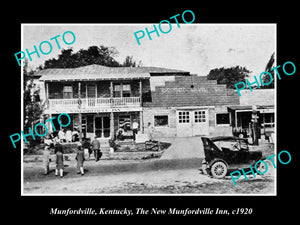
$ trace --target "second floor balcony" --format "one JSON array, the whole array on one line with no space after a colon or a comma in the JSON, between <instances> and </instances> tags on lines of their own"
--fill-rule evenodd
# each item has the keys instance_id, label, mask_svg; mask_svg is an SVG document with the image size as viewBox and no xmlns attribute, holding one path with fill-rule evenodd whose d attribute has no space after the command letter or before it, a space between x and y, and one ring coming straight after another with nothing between
<instances>
[{"instance_id":1,"label":"second floor balcony","mask_svg":"<svg viewBox=\"0 0 300 225\"><path fill-rule=\"evenodd\" d=\"M84 98L80 99L76 98L70 99L48 99L48 109L54 110L67 109L79 109L77 108L84 109L106 108L125 107L140 107L141 105L141 98L139 97L120 97L116 98Z\"/></svg>"},{"instance_id":2,"label":"second floor balcony","mask_svg":"<svg viewBox=\"0 0 300 225\"><path fill-rule=\"evenodd\" d=\"M142 97L143 93L142 88L142 80L116 80L112 81L78 81L72 82L68 81L64 82L45 82L46 104L46 108L51 111L53 110L57 111L81 109L94 110L112 108L134 108L142 106Z\"/></svg>"}]
</instances>

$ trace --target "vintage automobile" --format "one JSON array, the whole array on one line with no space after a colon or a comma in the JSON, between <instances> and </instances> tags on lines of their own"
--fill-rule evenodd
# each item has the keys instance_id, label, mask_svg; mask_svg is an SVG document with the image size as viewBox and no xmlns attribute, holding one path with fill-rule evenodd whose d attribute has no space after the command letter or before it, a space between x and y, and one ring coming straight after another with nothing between
<instances>
[{"instance_id":1,"label":"vintage automobile","mask_svg":"<svg viewBox=\"0 0 300 225\"><path fill-rule=\"evenodd\" d=\"M254 167L256 162L262 159L262 151L249 151L248 140L244 138L240 138L231 136L220 136L211 138L205 137L201 137L203 143L205 158L202 164L202 171L211 175L215 178L224 178L230 170L238 170L244 168L245 172L250 170L249 164ZM262 167L265 165L261 162L258 166L259 171L264 171L265 168Z\"/></svg>"}]
</instances>

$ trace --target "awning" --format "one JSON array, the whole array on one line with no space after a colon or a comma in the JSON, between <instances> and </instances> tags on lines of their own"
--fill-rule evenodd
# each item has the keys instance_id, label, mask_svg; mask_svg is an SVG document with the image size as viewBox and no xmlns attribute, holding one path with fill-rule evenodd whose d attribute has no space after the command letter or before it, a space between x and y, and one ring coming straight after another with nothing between
<instances>
[{"instance_id":1,"label":"awning","mask_svg":"<svg viewBox=\"0 0 300 225\"><path fill-rule=\"evenodd\" d=\"M252 105L245 106L241 106L237 105L235 106L227 106L228 110L230 110L238 112L252 112ZM275 111L274 106L272 105L257 105L257 111L259 111L261 113L274 113Z\"/></svg>"}]
</instances>

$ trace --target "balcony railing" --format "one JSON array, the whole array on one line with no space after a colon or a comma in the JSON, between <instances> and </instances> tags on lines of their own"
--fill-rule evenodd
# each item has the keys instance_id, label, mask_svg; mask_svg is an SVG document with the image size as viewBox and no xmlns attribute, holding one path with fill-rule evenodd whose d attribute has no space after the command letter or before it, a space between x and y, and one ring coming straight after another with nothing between
<instances>
[{"instance_id":1,"label":"balcony railing","mask_svg":"<svg viewBox=\"0 0 300 225\"><path fill-rule=\"evenodd\" d=\"M101 107L105 108L118 107L137 107L141 106L141 101L140 97L124 97L122 98L83 98L79 100L80 99L49 99L49 108L47 108L52 110L61 109L78 109L80 103L80 108L83 109L89 109Z\"/></svg>"}]
</instances>

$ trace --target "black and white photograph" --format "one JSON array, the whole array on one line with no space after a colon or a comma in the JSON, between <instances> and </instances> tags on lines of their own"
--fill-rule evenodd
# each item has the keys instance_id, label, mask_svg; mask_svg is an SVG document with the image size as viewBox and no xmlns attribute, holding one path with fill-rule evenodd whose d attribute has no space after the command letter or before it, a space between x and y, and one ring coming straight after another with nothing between
<instances>
[{"instance_id":1,"label":"black and white photograph","mask_svg":"<svg viewBox=\"0 0 300 225\"><path fill-rule=\"evenodd\" d=\"M16 56L18 63L22 63L23 83L22 119L24 135L20 138L22 148L22 195L276 195L276 129L275 77L272 68L276 66L276 24L217 24L171 23L167 21L158 25L148 24L22 24L22 49L27 49ZM11 140L17 142L17 135Z\"/></svg>"},{"instance_id":2,"label":"black and white photograph","mask_svg":"<svg viewBox=\"0 0 300 225\"><path fill-rule=\"evenodd\" d=\"M2 107L2 125L5 129L6 146L1 155L1 183L4 202L3 219L12 223L106 223L150 222L161 223L166 219L168 223L194 222L201 223L271 223L281 219L293 219L297 214L298 178L298 113L297 42L296 5L288 2L276 3L234 2L196 2L198 6L164 2L114 3L87 2L41 2L37 4L29 2L6 7L3 22Z\"/></svg>"}]
</instances>

